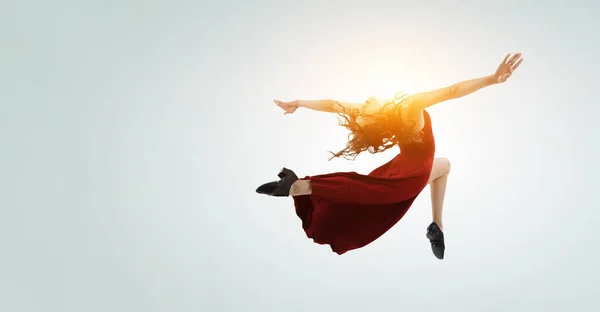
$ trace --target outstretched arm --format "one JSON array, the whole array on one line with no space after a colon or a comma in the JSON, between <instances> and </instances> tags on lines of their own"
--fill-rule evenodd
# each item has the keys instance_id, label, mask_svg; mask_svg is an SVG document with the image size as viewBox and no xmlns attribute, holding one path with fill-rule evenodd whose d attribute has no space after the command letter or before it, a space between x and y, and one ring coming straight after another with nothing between
<instances>
[{"instance_id":1,"label":"outstretched arm","mask_svg":"<svg viewBox=\"0 0 600 312\"><path fill-rule=\"evenodd\" d=\"M365 103L355 103L343 102L327 99L320 100L297 100L285 102L286 101L274 100L277 105L285 111L285 114L289 114L294 113L296 109L300 107L323 112L328 112L332 113L339 112L343 108L349 110L357 108L361 108Z\"/></svg>"},{"instance_id":2,"label":"outstretched arm","mask_svg":"<svg viewBox=\"0 0 600 312\"><path fill-rule=\"evenodd\" d=\"M334 100L296 100L297 106L318 111L334 113L339 112L342 108L348 110L360 108L366 103L343 102Z\"/></svg>"},{"instance_id":3,"label":"outstretched arm","mask_svg":"<svg viewBox=\"0 0 600 312\"><path fill-rule=\"evenodd\" d=\"M410 105L411 109L423 109L448 100L459 98L479 90L485 87L504 82L509 78L522 62L521 53L517 53L509 59L510 53L506 56L494 74L474 79L464 81L436 90L414 94L410 96Z\"/></svg>"},{"instance_id":4,"label":"outstretched arm","mask_svg":"<svg viewBox=\"0 0 600 312\"><path fill-rule=\"evenodd\" d=\"M414 94L410 96L410 107L416 109L423 109L448 100L459 98L472 93L490 85L497 83L492 75L464 81L446 87L431 91L418 93Z\"/></svg>"}]
</instances>

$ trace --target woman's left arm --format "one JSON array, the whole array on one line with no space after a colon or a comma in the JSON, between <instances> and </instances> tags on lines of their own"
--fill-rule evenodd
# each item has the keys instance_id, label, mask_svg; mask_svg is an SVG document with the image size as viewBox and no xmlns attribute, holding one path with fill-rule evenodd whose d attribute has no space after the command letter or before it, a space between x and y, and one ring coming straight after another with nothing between
<instances>
[{"instance_id":1,"label":"woman's left arm","mask_svg":"<svg viewBox=\"0 0 600 312\"><path fill-rule=\"evenodd\" d=\"M420 110L448 100L459 98L470 94L483 88L496 84L505 82L519 66L522 62L521 53L517 53L509 59L510 55L509 53L499 66L494 74L482 77L459 82L446 87L431 91L414 94L410 96L409 106L413 109Z\"/></svg>"}]
</instances>

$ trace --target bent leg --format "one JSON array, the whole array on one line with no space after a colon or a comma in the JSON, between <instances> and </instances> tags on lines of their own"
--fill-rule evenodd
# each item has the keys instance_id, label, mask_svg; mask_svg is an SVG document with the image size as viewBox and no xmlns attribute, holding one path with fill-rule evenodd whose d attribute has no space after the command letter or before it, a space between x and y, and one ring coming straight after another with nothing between
<instances>
[{"instance_id":1,"label":"bent leg","mask_svg":"<svg viewBox=\"0 0 600 312\"><path fill-rule=\"evenodd\" d=\"M443 225L442 214L445 195L448 177L451 167L449 160L446 158L436 158L434 161L432 171L429 180L431 194L432 208L432 213L433 221L437 223L441 230L443 231Z\"/></svg>"},{"instance_id":2,"label":"bent leg","mask_svg":"<svg viewBox=\"0 0 600 312\"><path fill-rule=\"evenodd\" d=\"M297 180L297 181L293 183L290 189L290 196L299 196L310 195L312 192L312 186L309 180Z\"/></svg>"}]
</instances>

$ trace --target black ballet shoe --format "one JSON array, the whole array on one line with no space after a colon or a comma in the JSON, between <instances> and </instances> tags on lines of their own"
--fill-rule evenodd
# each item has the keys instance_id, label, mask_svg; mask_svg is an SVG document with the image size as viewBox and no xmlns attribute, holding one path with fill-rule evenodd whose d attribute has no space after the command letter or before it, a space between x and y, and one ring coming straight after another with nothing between
<instances>
[{"instance_id":1,"label":"black ballet shoe","mask_svg":"<svg viewBox=\"0 0 600 312\"><path fill-rule=\"evenodd\" d=\"M278 176L281 180L266 183L258 187L256 190L257 193L271 196L280 197L285 197L289 196L290 189L293 183L294 183L299 179L296 175L291 169L284 168L279 172Z\"/></svg>"},{"instance_id":2,"label":"black ballet shoe","mask_svg":"<svg viewBox=\"0 0 600 312\"><path fill-rule=\"evenodd\" d=\"M445 248L444 235L437 223L433 222L427 227L427 237L430 241L433 254L439 259L442 260L444 257Z\"/></svg>"}]
</instances>

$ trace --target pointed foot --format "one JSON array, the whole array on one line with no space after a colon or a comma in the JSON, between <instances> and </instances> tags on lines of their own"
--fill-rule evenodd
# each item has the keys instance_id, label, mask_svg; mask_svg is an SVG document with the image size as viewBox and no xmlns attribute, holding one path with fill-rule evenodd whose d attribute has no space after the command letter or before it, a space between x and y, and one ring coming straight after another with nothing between
<instances>
[{"instance_id":1,"label":"pointed foot","mask_svg":"<svg viewBox=\"0 0 600 312\"><path fill-rule=\"evenodd\" d=\"M445 244L444 235L437 223L433 222L427 227L427 237L430 241L431 247L433 253L436 258L441 260L444 259L445 248Z\"/></svg>"},{"instance_id":2,"label":"pointed foot","mask_svg":"<svg viewBox=\"0 0 600 312\"><path fill-rule=\"evenodd\" d=\"M278 176L281 179L278 181L274 181L266 183L258 187L256 190L257 193L271 196L280 197L285 197L289 196L290 191L291 187L298 179L297 175L291 170L286 168L284 168L279 172Z\"/></svg>"}]
</instances>

